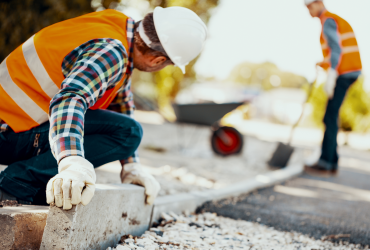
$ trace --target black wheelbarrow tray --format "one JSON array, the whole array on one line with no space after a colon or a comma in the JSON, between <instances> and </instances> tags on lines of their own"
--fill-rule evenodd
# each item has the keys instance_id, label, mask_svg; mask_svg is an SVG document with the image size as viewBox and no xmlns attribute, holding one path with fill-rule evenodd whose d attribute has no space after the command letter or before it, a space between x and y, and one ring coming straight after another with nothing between
<instances>
[{"instance_id":1,"label":"black wheelbarrow tray","mask_svg":"<svg viewBox=\"0 0 370 250\"><path fill-rule=\"evenodd\" d=\"M187 104L172 104L178 121L176 122L211 126L212 131L211 142L212 149L215 153L222 156L227 156L240 153L243 147L243 137L238 130L232 127L224 126L220 126L220 121L225 115L245 103L241 102L235 103L223 103L219 104L215 103Z\"/></svg>"}]
</instances>

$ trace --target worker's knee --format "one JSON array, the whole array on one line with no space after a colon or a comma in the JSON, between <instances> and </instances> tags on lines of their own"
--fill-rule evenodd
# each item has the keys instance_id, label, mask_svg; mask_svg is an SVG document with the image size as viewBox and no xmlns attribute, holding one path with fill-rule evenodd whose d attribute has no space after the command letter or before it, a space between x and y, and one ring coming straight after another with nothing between
<instances>
[{"instance_id":1,"label":"worker's knee","mask_svg":"<svg viewBox=\"0 0 370 250\"><path fill-rule=\"evenodd\" d=\"M137 148L139 146L143 136L143 131L142 127L140 123L133 119L131 119L132 121L132 136L135 142L135 143L134 147Z\"/></svg>"},{"instance_id":2,"label":"worker's knee","mask_svg":"<svg viewBox=\"0 0 370 250\"><path fill-rule=\"evenodd\" d=\"M116 130L116 135L121 139L121 143L126 147L135 148L136 150L140 143L143 136L143 130L141 124L132 118L130 117L125 116L123 120L119 130L117 132Z\"/></svg>"}]
</instances>

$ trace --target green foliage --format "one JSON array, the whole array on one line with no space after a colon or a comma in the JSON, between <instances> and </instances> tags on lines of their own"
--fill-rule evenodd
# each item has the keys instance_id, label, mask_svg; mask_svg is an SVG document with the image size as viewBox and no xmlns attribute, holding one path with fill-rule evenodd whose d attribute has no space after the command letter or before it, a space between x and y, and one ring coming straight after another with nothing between
<instances>
[{"instance_id":1,"label":"green foliage","mask_svg":"<svg viewBox=\"0 0 370 250\"><path fill-rule=\"evenodd\" d=\"M41 29L52 24L68 19L88 13L93 11L90 0L27 0L11 0L5 1L1 0L0 3L0 62L16 48Z\"/></svg>"},{"instance_id":2,"label":"green foliage","mask_svg":"<svg viewBox=\"0 0 370 250\"><path fill-rule=\"evenodd\" d=\"M184 76L179 68L172 66L167 67L161 71L155 73L153 78L156 85L157 93L157 100L160 111L168 120L174 120L175 116L171 104L176 96L180 89L189 85L195 80L196 74L193 67L197 60L197 58L186 66L186 73ZM201 17L201 18L206 24L210 17L212 9L217 6L219 0L149 0L151 8L158 6L164 7L180 6L188 8L192 10ZM136 74L141 74L143 73L136 72ZM141 76L137 77L140 80ZM140 82L137 82L139 86Z\"/></svg>"},{"instance_id":3,"label":"green foliage","mask_svg":"<svg viewBox=\"0 0 370 250\"><path fill-rule=\"evenodd\" d=\"M354 83L349 90L340 111L340 127L345 130L348 130L358 132L367 132L370 128L370 93L365 92L363 88L364 81L364 77L360 77L359 80Z\"/></svg>"},{"instance_id":4,"label":"green foliage","mask_svg":"<svg viewBox=\"0 0 370 250\"><path fill-rule=\"evenodd\" d=\"M370 93L365 92L363 88L364 81L364 77L360 77L349 89L346 96L339 113L339 125L340 129L347 131L363 132L367 132L370 128ZM309 102L312 106L311 121L318 127L323 127L323 117L324 117L327 104L327 96L323 88L324 84L315 87L311 96Z\"/></svg>"},{"instance_id":5,"label":"green foliage","mask_svg":"<svg viewBox=\"0 0 370 250\"><path fill-rule=\"evenodd\" d=\"M210 11L215 7L218 5L219 0L148 0L152 8L156 6L166 7L179 6L185 7L190 9L200 16L205 23L207 23L210 17Z\"/></svg>"},{"instance_id":6,"label":"green foliage","mask_svg":"<svg viewBox=\"0 0 370 250\"><path fill-rule=\"evenodd\" d=\"M169 66L160 71L155 73L155 80L158 92L157 101L158 99L158 106L162 114L170 121L174 121L176 118L172 109L171 102L176 96L180 88L180 84L184 77L180 69L173 66Z\"/></svg>"},{"instance_id":7,"label":"green foliage","mask_svg":"<svg viewBox=\"0 0 370 250\"><path fill-rule=\"evenodd\" d=\"M315 127L324 128L323 123L323 118L325 114L326 107L328 98L324 90L324 84L319 85L315 82L313 86L312 92L309 100L308 101L309 105L311 103L312 111L310 119ZM308 92L308 85L306 89Z\"/></svg>"},{"instance_id":8,"label":"green foliage","mask_svg":"<svg viewBox=\"0 0 370 250\"><path fill-rule=\"evenodd\" d=\"M299 88L308 82L304 77L287 72L284 72L277 68L275 64L267 62L259 64L244 62L235 67L231 73L228 80L232 82L239 83L245 85L256 85L260 86L263 90L269 90L275 87L284 87Z\"/></svg>"}]
</instances>

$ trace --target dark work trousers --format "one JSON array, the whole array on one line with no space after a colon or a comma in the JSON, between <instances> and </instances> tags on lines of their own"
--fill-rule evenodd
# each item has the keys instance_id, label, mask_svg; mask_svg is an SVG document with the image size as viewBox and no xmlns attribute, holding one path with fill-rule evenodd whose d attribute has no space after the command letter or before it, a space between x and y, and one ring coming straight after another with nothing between
<instances>
[{"instance_id":1,"label":"dark work trousers","mask_svg":"<svg viewBox=\"0 0 370 250\"><path fill-rule=\"evenodd\" d=\"M58 166L56 160L51 152L48 138L49 134L49 122L47 122L26 132L16 133L11 130L2 133L0 137L0 164L9 165L0 175L0 188L21 200L29 201L35 204L46 204L46 196L45 191L47 182L58 173ZM113 161L127 159L135 152L139 145L142 137L142 129L140 124L128 116L116 112L104 110L88 110L85 115L84 132L84 142L85 158L89 161L96 167Z\"/></svg>"},{"instance_id":2,"label":"dark work trousers","mask_svg":"<svg viewBox=\"0 0 370 250\"><path fill-rule=\"evenodd\" d=\"M333 98L328 100L326 112L324 118L324 123L326 128L322 145L322 152L321 156L319 160L319 165L329 170L336 169L338 166L337 139L338 127L338 120L339 110L345 97L346 93L348 89L358 78L351 78L347 77L339 76L337 80Z\"/></svg>"}]
</instances>

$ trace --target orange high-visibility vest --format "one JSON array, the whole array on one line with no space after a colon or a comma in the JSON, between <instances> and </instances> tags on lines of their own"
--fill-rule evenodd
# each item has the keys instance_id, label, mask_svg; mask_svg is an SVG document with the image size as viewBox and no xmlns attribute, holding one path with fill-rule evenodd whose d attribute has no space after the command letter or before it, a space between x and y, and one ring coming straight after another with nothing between
<instances>
[{"instance_id":1,"label":"orange high-visibility vest","mask_svg":"<svg viewBox=\"0 0 370 250\"><path fill-rule=\"evenodd\" d=\"M106 11L95 12L54 24L41 30L12 52L0 65L0 118L4 121L16 132L26 131L47 121L50 101L59 90L62 82L65 78L62 72L62 61L72 50L92 39L107 38L116 39L120 40L128 53L129 51L126 30L126 22L128 17L118 11L112 10L104 10ZM124 75L122 79L114 88L107 91L104 94L91 109L106 108L113 100L127 75Z\"/></svg>"},{"instance_id":2,"label":"orange high-visibility vest","mask_svg":"<svg viewBox=\"0 0 370 250\"><path fill-rule=\"evenodd\" d=\"M332 18L336 22L338 29L339 42L342 51L341 58L336 69L340 75L356 71L361 71L362 65L360 56L359 49L355 35L352 28L349 23L340 17L334 14L324 10L320 17L322 26L328 18ZM331 67L330 57L331 55L331 51L326 38L322 31L320 39L324 60L320 66L327 70Z\"/></svg>"}]
</instances>

